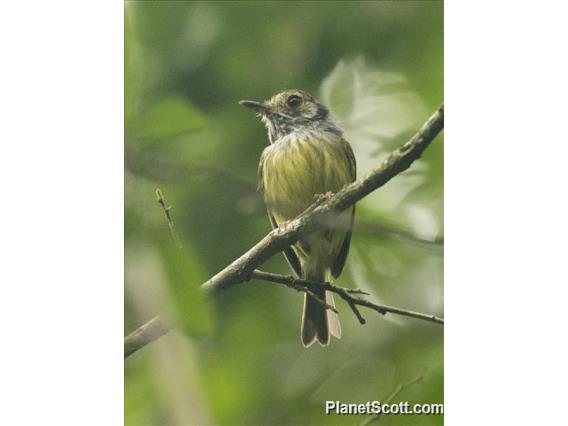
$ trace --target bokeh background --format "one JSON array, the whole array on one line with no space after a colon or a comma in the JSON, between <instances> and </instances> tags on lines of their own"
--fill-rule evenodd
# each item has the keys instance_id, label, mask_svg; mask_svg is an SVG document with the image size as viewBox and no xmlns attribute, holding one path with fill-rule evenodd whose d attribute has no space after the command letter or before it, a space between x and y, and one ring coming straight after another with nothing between
<instances>
[{"instance_id":1,"label":"bokeh background","mask_svg":"<svg viewBox=\"0 0 568 426\"><path fill-rule=\"evenodd\" d=\"M260 120L236 102L241 99L262 100L283 89L300 88L311 92L329 107L355 149L359 175L366 173L416 130L443 101L443 2L125 2L125 334L160 313L177 322L177 329L125 359L125 422L129 425L240 425L361 424L367 416L324 416L324 401L363 402L388 398L398 389L392 402L443 403L443 326L418 320L363 311L368 323L362 327L342 300L338 303L344 336L327 347L302 348L299 335L302 295L271 283L253 281L209 298L200 293L199 285L253 245L270 230L261 197L255 190L258 159L268 140ZM443 316L443 138L441 134L413 167L359 203L350 256L338 284L368 290L373 301ZM443 416L381 416L372 422L396 425L430 425L443 423ZM173 240L154 191L160 187L169 206L182 248ZM285 260L279 255L263 265L264 270L288 274Z\"/></svg>"}]
</instances>

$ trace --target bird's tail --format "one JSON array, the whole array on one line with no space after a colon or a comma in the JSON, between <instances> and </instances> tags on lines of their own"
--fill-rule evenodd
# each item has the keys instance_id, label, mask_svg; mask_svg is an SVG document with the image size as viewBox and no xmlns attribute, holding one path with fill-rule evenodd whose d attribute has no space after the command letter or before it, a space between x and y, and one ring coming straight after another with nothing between
<instances>
[{"instance_id":1,"label":"bird's tail","mask_svg":"<svg viewBox=\"0 0 568 426\"><path fill-rule=\"evenodd\" d=\"M301 330L302 343L305 347L309 347L317 340L320 345L325 346L329 344L330 334L337 338L341 338L341 328L337 314L323 306L321 302L309 295L305 293ZM333 296L331 293L324 290L319 290L313 293L322 301L324 301L329 305L335 307ZM324 273L307 273L305 279L320 282L328 281L332 274Z\"/></svg>"}]
</instances>

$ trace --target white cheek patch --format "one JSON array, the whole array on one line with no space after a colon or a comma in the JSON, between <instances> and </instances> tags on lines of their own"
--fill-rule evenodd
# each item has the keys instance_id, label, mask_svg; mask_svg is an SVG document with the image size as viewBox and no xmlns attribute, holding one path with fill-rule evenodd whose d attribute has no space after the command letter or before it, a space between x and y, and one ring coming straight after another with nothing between
<instances>
[{"instance_id":1,"label":"white cheek patch","mask_svg":"<svg viewBox=\"0 0 568 426\"><path fill-rule=\"evenodd\" d=\"M286 114L282 113L278 113L279 116L286 118L290 120L294 120L292 119L294 118Z\"/></svg>"}]
</instances>

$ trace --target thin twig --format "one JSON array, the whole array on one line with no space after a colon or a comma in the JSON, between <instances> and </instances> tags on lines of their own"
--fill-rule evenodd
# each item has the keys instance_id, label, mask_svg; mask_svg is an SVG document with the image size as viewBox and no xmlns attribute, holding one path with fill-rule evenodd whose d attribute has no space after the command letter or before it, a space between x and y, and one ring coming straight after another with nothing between
<instances>
[{"instance_id":1,"label":"thin twig","mask_svg":"<svg viewBox=\"0 0 568 426\"><path fill-rule=\"evenodd\" d=\"M124 344L124 357L126 358L139 349L159 338L170 331L171 327L161 320L159 316L157 316L125 337ZM162 208L166 217L171 236L179 249L183 248L181 241L178 236L170 212L172 207L167 205L161 189L157 188L155 192L156 194L157 201Z\"/></svg>"},{"instance_id":2,"label":"thin twig","mask_svg":"<svg viewBox=\"0 0 568 426\"><path fill-rule=\"evenodd\" d=\"M158 187L156 190L156 195L158 203L160 204L165 214L167 220L170 233L178 248L183 248L181 241L178 236L174 223L171 217L171 213L170 212L172 208L171 206L167 206L161 190Z\"/></svg>"},{"instance_id":3,"label":"thin twig","mask_svg":"<svg viewBox=\"0 0 568 426\"><path fill-rule=\"evenodd\" d=\"M425 314L405 309L374 303L361 298L353 296L353 294L369 294L357 289L350 289L334 285L328 282L323 283L296 278L292 276L281 275L258 270L254 270L250 277L257 279L285 285L296 290L301 291L311 290L313 292L322 288L338 295L349 305L361 324L367 323L356 306L362 306L375 311L383 315L390 313L416 318L443 325L445 320L434 315ZM325 303L322 304L328 309L332 308Z\"/></svg>"},{"instance_id":4,"label":"thin twig","mask_svg":"<svg viewBox=\"0 0 568 426\"><path fill-rule=\"evenodd\" d=\"M381 402L381 404L390 404L398 394L407 388L421 381L422 381L423 377L424 376L420 375L406 383L402 384L399 383L396 387L387 398L384 398ZM359 426L366 426L380 419L380 413L369 417L359 424Z\"/></svg>"}]
</instances>

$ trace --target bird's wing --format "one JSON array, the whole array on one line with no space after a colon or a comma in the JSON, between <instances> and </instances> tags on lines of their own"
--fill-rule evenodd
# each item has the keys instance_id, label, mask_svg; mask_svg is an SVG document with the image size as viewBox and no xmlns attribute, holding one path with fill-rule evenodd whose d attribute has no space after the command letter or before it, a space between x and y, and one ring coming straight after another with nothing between
<instances>
[{"instance_id":1,"label":"bird's wing","mask_svg":"<svg viewBox=\"0 0 568 426\"><path fill-rule=\"evenodd\" d=\"M355 212L355 205L353 205L351 215L350 224L340 249L339 253L333 262L331 271L334 278L337 278L341 273L344 267L349 250ZM352 182L356 179L356 162L354 154L350 145L345 139L342 139L344 150L349 163L349 170Z\"/></svg>"},{"instance_id":2,"label":"bird's wing","mask_svg":"<svg viewBox=\"0 0 568 426\"><path fill-rule=\"evenodd\" d=\"M287 247L283 252L285 258L292 269L297 278L301 278L301 265L299 259L291 247ZM263 175L264 152L260 160L258 170L258 190L262 193L264 192ZM273 229L277 228L278 225L273 215L271 214L270 209L267 208L267 211L270 222Z\"/></svg>"},{"instance_id":3,"label":"bird's wing","mask_svg":"<svg viewBox=\"0 0 568 426\"><path fill-rule=\"evenodd\" d=\"M285 257L288 263L292 269L297 278L302 278L301 271L301 265L299 259L291 247L287 247L287 248L283 250L284 257ZM268 210L268 215L273 229L279 227L275 220L271 213Z\"/></svg>"}]
</instances>

